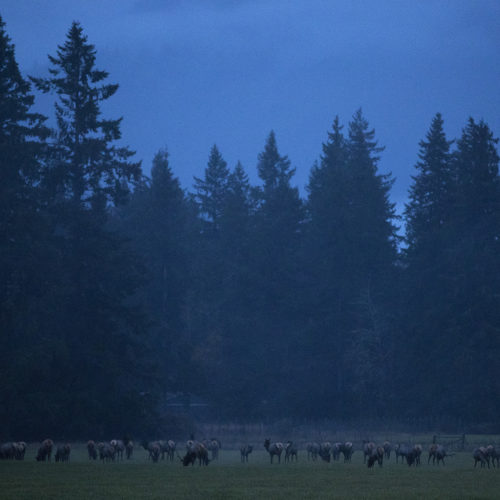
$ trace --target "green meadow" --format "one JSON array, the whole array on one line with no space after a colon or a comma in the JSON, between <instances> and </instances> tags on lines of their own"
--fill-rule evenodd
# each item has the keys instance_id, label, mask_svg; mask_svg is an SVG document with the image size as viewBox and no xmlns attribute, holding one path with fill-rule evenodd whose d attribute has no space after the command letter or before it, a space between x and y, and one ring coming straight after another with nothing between
<instances>
[{"instance_id":1,"label":"green meadow","mask_svg":"<svg viewBox=\"0 0 500 500\"><path fill-rule=\"evenodd\" d=\"M193 466L183 467L178 458L173 462L160 461L156 464L150 462L144 450L135 450L133 459L129 461L105 463L87 461L85 445L73 446L70 463L37 463L34 458L36 446L31 445L24 461L0 461L0 498L5 499L132 499L168 499L175 498L198 499L310 499L333 498L417 498L425 499L460 498L500 498L500 470L496 468L486 469L474 468L471 452L460 452L446 458L446 466L427 465L427 456L423 455L422 465L418 467L396 464L394 455L381 468L377 465L369 470L363 463L362 451L356 450L351 463L308 461L306 451L300 451L298 463L270 465L268 454L263 450L256 450L250 455L248 464L241 464L238 451L222 450L219 460L210 463L208 467Z\"/></svg>"}]
</instances>

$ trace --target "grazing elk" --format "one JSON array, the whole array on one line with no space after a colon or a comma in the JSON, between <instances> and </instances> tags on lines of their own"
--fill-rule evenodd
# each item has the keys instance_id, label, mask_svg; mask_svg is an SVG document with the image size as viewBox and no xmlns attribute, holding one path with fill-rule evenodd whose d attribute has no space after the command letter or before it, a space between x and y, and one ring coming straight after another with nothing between
<instances>
[{"instance_id":1,"label":"grazing elk","mask_svg":"<svg viewBox=\"0 0 500 500\"><path fill-rule=\"evenodd\" d=\"M291 441L288 441L285 445L285 463L289 462L289 461L293 462L294 457L296 462L297 460L298 462L298 449L296 444Z\"/></svg>"},{"instance_id":2,"label":"grazing elk","mask_svg":"<svg viewBox=\"0 0 500 500\"><path fill-rule=\"evenodd\" d=\"M71 448L70 444L66 443L66 444L58 446L55 455L55 461L58 462L68 462L70 456Z\"/></svg>"},{"instance_id":3,"label":"grazing elk","mask_svg":"<svg viewBox=\"0 0 500 500\"><path fill-rule=\"evenodd\" d=\"M115 449L111 444L111 443L100 442L97 444L97 448L99 452L99 455L100 459L103 463L106 462L114 461L115 459Z\"/></svg>"},{"instance_id":4,"label":"grazing elk","mask_svg":"<svg viewBox=\"0 0 500 500\"><path fill-rule=\"evenodd\" d=\"M161 451L161 447L159 441L154 441L150 442L146 441L142 441L142 445L145 450L149 452L149 459L150 459L155 463L157 463L160 457Z\"/></svg>"},{"instance_id":5,"label":"grazing elk","mask_svg":"<svg viewBox=\"0 0 500 500\"><path fill-rule=\"evenodd\" d=\"M419 444L413 446L413 448L409 450L406 456L406 460L409 467L410 466L414 464L416 466L420 465L420 458L422 451L422 446Z\"/></svg>"},{"instance_id":6,"label":"grazing elk","mask_svg":"<svg viewBox=\"0 0 500 500\"><path fill-rule=\"evenodd\" d=\"M486 454L487 453L486 448L482 447L481 447L474 449L473 453L474 463L474 467L476 467L478 462L480 462L480 468L484 468L487 463L489 469L490 467L489 460Z\"/></svg>"},{"instance_id":7,"label":"grazing elk","mask_svg":"<svg viewBox=\"0 0 500 500\"><path fill-rule=\"evenodd\" d=\"M306 444L306 447L308 460L312 459L313 461L317 461L317 457L320 451L320 445L316 442L310 442Z\"/></svg>"},{"instance_id":8,"label":"grazing elk","mask_svg":"<svg viewBox=\"0 0 500 500\"><path fill-rule=\"evenodd\" d=\"M440 461L444 465L445 465L444 458L448 456L452 456L452 454L448 454L445 449L442 445L433 445L431 446L432 450L433 464L435 464L439 465ZM429 460L431 456L431 450L429 453ZM435 448L432 447L435 446Z\"/></svg>"},{"instance_id":9,"label":"grazing elk","mask_svg":"<svg viewBox=\"0 0 500 500\"><path fill-rule=\"evenodd\" d=\"M385 441L383 444L385 458L388 459L390 459L391 452L392 450L392 446L390 442L389 441Z\"/></svg>"},{"instance_id":10,"label":"grazing elk","mask_svg":"<svg viewBox=\"0 0 500 500\"><path fill-rule=\"evenodd\" d=\"M272 465L275 454L278 458L278 462L280 463L281 457L284 447L282 443L280 442L271 443L270 439L268 437L264 442L264 446L270 455L270 460Z\"/></svg>"},{"instance_id":11,"label":"grazing elk","mask_svg":"<svg viewBox=\"0 0 500 500\"><path fill-rule=\"evenodd\" d=\"M49 462L51 461L51 457L52 451L54 444L52 440L51 439L47 439L42 442L40 448L39 446L38 452L36 458L37 461L43 461L48 460Z\"/></svg>"},{"instance_id":12,"label":"grazing elk","mask_svg":"<svg viewBox=\"0 0 500 500\"><path fill-rule=\"evenodd\" d=\"M320 454L321 459L329 463L331 459L330 450L331 452L331 443L327 441L328 442L322 442L320 445L319 456Z\"/></svg>"},{"instance_id":13,"label":"grazing elk","mask_svg":"<svg viewBox=\"0 0 500 500\"><path fill-rule=\"evenodd\" d=\"M379 446L372 449L371 448L370 454L368 457L367 464L368 468L372 468L376 461L377 462L381 468L383 464L384 452L384 448Z\"/></svg>"},{"instance_id":14,"label":"grazing elk","mask_svg":"<svg viewBox=\"0 0 500 500\"><path fill-rule=\"evenodd\" d=\"M208 457L208 451L205 445L202 443L191 440L188 442L186 454L184 457L179 457L181 461L184 466L194 465L197 458L199 461L199 465L208 465L210 461Z\"/></svg>"},{"instance_id":15,"label":"grazing elk","mask_svg":"<svg viewBox=\"0 0 500 500\"><path fill-rule=\"evenodd\" d=\"M96 460L98 455L98 452L96 444L93 440L89 440L87 444L87 446L88 456L89 460Z\"/></svg>"},{"instance_id":16,"label":"grazing elk","mask_svg":"<svg viewBox=\"0 0 500 500\"><path fill-rule=\"evenodd\" d=\"M241 458L241 462L248 462L248 456L253 450L253 446L251 445L244 445L240 447Z\"/></svg>"},{"instance_id":17,"label":"grazing elk","mask_svg":"<svg viewBox=\"0 0 500 500\"><path fill-rule=\"evenodd\" d=\"M344 456L344 463L351 462L352 456L354 452L353 443L351 442L346 442L341 445L341 451Z\"/></svg>"},{"instance_id":18,"label":"grazing elk","mask_svg":"<svg viewBox=\"0 0 500 500\"><path fill-rule=\"evenodd\" d=\"M363 452L364 456L363 459L363 463L366 463L367 459L372 456L373 452L376 450L376 446L374 442L370 442L363 440Z\"/></svg>"}]
</instances>

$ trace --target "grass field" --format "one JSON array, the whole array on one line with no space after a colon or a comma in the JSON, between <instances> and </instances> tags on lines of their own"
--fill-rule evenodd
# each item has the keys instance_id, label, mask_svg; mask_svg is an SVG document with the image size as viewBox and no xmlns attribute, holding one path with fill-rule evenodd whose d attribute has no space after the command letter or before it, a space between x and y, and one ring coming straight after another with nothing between
<instances>
[{"instance_id":1,"label":"grass field","mask_svg":"<svg viewBox=\"0 0 500 500\"><path fill-rule=\"evenodd\" d=\"M239 451L221 451L220 459L206 467L193 466L183 467L179 461L151 463L143 450L135 450L134 460L112 463L88 462L84 444L73 447L70 463L39 463L34 460L35 446L30 447L24 461L0 461L0 499L110 499L168 499L172 498L207 499L281 499L364 498L500 498L500 469L474 469L471 452L458 453L448 458L445 466L426 465L426 457L419 468L394 463L394 456L380 468L368 469L362 462L362 452L356 450L351 464L307 461L306 451L299 452L299 462L291 464L270 464L268 455L263 449L252 452L248 465L240 463Z\"/></svg>"}]
</instances>

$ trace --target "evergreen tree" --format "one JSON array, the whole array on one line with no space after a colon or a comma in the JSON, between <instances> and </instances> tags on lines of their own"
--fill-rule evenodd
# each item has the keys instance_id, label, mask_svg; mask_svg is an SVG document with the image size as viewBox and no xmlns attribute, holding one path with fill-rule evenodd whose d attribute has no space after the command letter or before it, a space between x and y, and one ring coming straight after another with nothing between
<instances>
[{"instance_id":1,"label":"evergreen tree","mask_svg":"<svg viewBox=\"0 0 500 500\"><path fill-rule=\"evenodd\" d=\"M228 186L229 170L226 163L215 144L211 149L207 166L205 170L205 175L203 179L195 177L195 198L198 202L200 211L208 225L215 233L219 228L219 223L226 201L226 197Z\"/></svg>"},{"instance_id":2,"label":"evergreen tree","mask_svg":"<svg viewBox=\"0 0 500 500\"><path fill-rule=\"evenodd\" d=\"M290 182L295 172L288 157L279 154L275 135L273 131L268 136L263 152L259 154L257 169L260 178L263 182L257 191L258 203L255 220L252 255L256 285L255 318L259 330L256 334L255 356L254 363L258 366L253 393L259 395L260 400L268 401L261 410L267 413L271 411L277 412L281 411L273 394L281 390L284 395L289 391L293 391L291 384L280 385L279 381L286 380L291 369L296 363L296 333L297 305L300 299L297 286L298 268L298 256L300 240L300 229L304 216L302 202L297 188L292 186Z\"/></svg>"},{"instance_id":3,"label":"evergreen tree","mask_svg":"<svg viewBox=\"0 0 500 500\"><path fill-rule=\"evenodd\" d=\"M37 397L43 398L54 411L46 420L47 429L65 426L68 434L81 435L98 419L105 426L124 430L125 425L137 425L143 402L140 393L153 387L155 380L145 380L147 371L141 369L145 346L140 337L146 327L142 312L128 303L142 279L142 269L136 257L124 246L124 242L110 229L107 222L109 206L124 201L129 182L140 177L140 164L128 162L133 152L114 144L120 137L120 120L109 120L101 118L101 105L116 92L118 86L102 83L109 74L95 68L96 51L75 21L68 32L65 44L59 47L55 57L49 55L51 78L31 78L36 86L44 92L54 91L57 96L55 107L57 128L50 158L42 174L42 191L52 225L52 236L57 252L57 279L46 307L53 313L45 316L39 325L39 335L46 340L43 353L50 352L53 360L37 387ZM50 390L56 379L58 391ZM100 396L107 393L106 406ZM110 405L116 410L110 414Z\"/></svg>"},{"instance_id":4,"label":"evergreen tree","mask_svg":"<svg viewBox=\"0 0 500 500\"><path fill-rule=\"evenodd\" d=\"M36 187L39 180L40 165L45 153L44 141L49 131L44 126L44 117L31 111L35 98L30 92L30 85L22 76L15 57L15 48L6 31L5 24L0 16L0 322L1 326L0 345L4 358L0 371L0 396L3 403L0 409L0 417L6 434L17 432L24 423L28 411L26 399L27 380L32 372L30 365L35 349L33 339L37 332L37 317L44 289L50 281L47 271L51 249L47 240L45 220Z\"/></svg>"}]
</instances>

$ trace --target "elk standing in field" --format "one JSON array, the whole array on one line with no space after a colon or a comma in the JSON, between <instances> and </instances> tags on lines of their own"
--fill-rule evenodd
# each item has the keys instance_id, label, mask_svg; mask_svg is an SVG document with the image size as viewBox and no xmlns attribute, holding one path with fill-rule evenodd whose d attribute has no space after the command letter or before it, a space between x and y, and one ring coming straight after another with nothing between
<instances>
[{"instance_id":1,"label":"elk standing in field","mask_svg":"<svg viewBox=\"0 0 500 500\"><path fill-rule=\"evenodd\" d=\"M87 446L88 456L89 460L96 460L97 458L98 453L97 452L97 448L96 444L93 440L89 440L87 444Z\"/></svg>"},{"instance_id":2,"label":"elk standing in field","mask_svg":"<svg viewBox=\"0 0 500 500\"><path fill-rule=\"evenodd\" d=\"M55 461L58 462L68 462L70 456L71 448L70 444L66 443L66 444L58 446L55 455Z\"/></svg>"},{"instance_id":3,"label":"elk standing in field","mask_svg":"<svg viewBox=\"0 0 500 500\"><path fill-rule=\"evenodd\" d=\"M332 445L332 457L334 461L338 461L340 457L342 443L338 442L337 442Z\"/></svg>"},{"instance_id":4,"label":"elk standing in field","mask_svg":"<svg viewBox=\"0 0 500 500\"><path fill-rule=\"evenodd\" d=\"M476 467L478 462L480 462L480 468L484 468L487 463L489 469L490 466L489 461L487 458L485 454L487 450L483 447L478 447L480 448L476 448L473 452L474 463L474 467Z\"/></svg>"},{"instance_id":5,"label":"elk standing in field","mask_svg":"<svg viewBox=\"0 0 500 500\"><path fill-rule=\"evenodd\" d=\"M51 461L51 457L52 451L54 444L52 440L51 439L47 439L42 442L40 447L39 448L36 458L37 461L45 461L46 459L50 462Z\"/></svg>"},{"instance_id":6,"label":"elk standing in field","mask_svg":"<svg viewBox=\"0 0 500 500\"><path fill-rule=\"evenodd\" d=\"M391 452L392 450L392 446L390 442L389 441L385 441L383 445L385 458L388 459L390 459Z\"/></svg>"},{"instance_id":7,"label":"elk standing in field","mask_svg":"<svg viewBox=\"0 0 500 500\"><path fill-rule=\"evenodd\" d=\"M364 454L363 463L366 463L367 459L371 456L376 449L376 447L375 443L370 441L370 442L363 440L363 452Z\"/></svg>"},{"instance_id":8,"label":"elk standing in field","mask_svg":"<svg viewBox=\"0 0 500 500\"><path fill-rule=\"evenodd\" d=\"M292 461L292 463L295 457L295 461L298 461L298 450L297 445L292 442L293 441L288 441L285 445L285 463Z\"/></svg>"},{"instance_id":9,"label":"elk standing in field","mask_svg":"<svg viewBox=\"0 0 500 500\"><path fill-rule=\"evenodd\" d=\"M320 447L319 454L322 459L323 460L329 463L331 459L330 451L331 449L331 443L329 442L321 442Z\"/></svg>"},{"instance_id":10,"label":"elk standing in field","mask_svg":"<svg viewBox=\"0 0 500 500\"><path fill-rule=\"evenodd\" d=\"M273 459L275 455L278 457L278 461L280 464L281 455L283 451L284 447L282 443L280 442L271 443L270 439L268 437L264 442L264 446L268 453L269 451L271 464L273 463Z\"/></svg>"},{"instance_id":11,"label":"elk standing in field","mask_svg":"<svg viewBox=\"0 0 500 500\"><path fill-rule=\"evenodd\" d=\"M367 464L368 468L372 468L376 461L377 462L381 468L383 464L384 452L384 448L379 446L372 449L371 448L370 454L368 458Z\"/></svg>"},{"instance_id":12,"label":"elk standing in field","mask_svg":"<svg viewBox=\"0 0 500 500\"><path fill-rule=\"evenodd\" d=\"M306 447L308 460L311 459L315 462L320 451L320 445L316 442L310 442L306 444Z\"/></svg>"},{"instance_id":13,"label":"elk standing in field","mask_svg":"<svg viewBox=\"0 0 500 500\"><path fill-rule=\"evenodd\" d=\"M251 445L242 445L240 449L241 458L241 462L248 462L248 456L252 451L253 450L253 446Z\"/></svg>"},{"instance_id":14,"label":"elk standing in field","mask_svg":"<svg viewBox=\"0 0 500 500\"><path fill-rule=\"evenodd\" d=\"M351 462L352 456L354 452L353 443L351 442L346 442L341 445L341 452L343 453L344 457L344 463Z\"/></svg>"}]
</instances>

